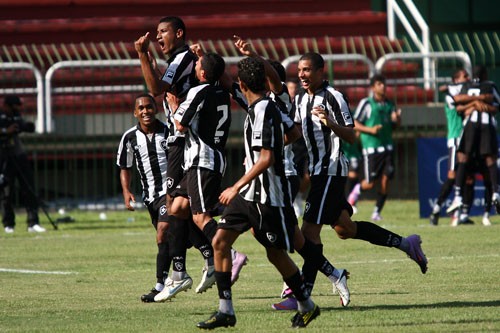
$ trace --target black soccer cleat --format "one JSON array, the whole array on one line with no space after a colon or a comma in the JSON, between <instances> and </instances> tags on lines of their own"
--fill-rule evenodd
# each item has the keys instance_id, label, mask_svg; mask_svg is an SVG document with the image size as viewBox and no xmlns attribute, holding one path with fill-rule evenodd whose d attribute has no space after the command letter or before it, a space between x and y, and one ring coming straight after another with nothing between
<instances>
[{"instance_id":1,"label":"black soccer cleat","mask_svg":"<svg viewBox=\"0 0 500 333\"><path fill-rule=\"evenodd\" d=\"M197 325L198 328L203 329L214 329L218 327L234 327L236 323L236 319L235 315L226 314L219 311L216 311L208 320L201 322L200 321Z\"/></svg>"},{"instance_id":2,"label":"black soccer cleat","mask_svg":"<svg viewBox=\"0 0 500 333\"><path fill-rule=\"evenodd\" d=\"M305 313L297 312L295 315L292 319L292 328L301 328L305 327L313 320L320 315L320 308L315 304L313 309Z\"/></svg>"},{"instance_id":3,"label":"black soccer cleat","mask_svg":"<svg viewBox=\"0 0 500 333\"><path fill-rule=\"evenodd\" d=\"M155 302L154 297L161 291L159 291L154 288L150 291L150 293L142 295L141 297L141 301L146 303Z\"/></svg>"}]
</instances>

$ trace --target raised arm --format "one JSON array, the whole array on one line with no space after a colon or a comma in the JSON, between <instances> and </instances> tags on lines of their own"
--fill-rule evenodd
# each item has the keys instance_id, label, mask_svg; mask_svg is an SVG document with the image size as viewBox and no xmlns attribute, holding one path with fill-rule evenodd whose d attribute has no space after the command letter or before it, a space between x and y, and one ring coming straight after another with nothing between
<instances>
[{"instance_id":1,"label":"raised arm","mask_svg":"<svg viewBox=\"0 0 500 333\"><path fill-rule=\"evenodd\" d=\"M149 92L156 96L160 95L169 89L169 84L161 80L160 75L161 75L158 70L155 59L149 51L150 40L149 39L149 32L148 32L135 41L134 45L136 50L138 54L144 79L148 88Z\"/></svg>"}]
</instances>

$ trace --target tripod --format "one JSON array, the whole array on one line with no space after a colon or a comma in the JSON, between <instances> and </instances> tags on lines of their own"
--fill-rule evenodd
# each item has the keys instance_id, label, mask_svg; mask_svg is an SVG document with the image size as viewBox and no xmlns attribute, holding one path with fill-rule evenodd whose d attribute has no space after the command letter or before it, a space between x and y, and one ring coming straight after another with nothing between
<instances>
[{"instance_id":1,"label":"tripod","mask_svg":"<svg viewBox=\"0 0 500 333\"><path fill-rule=\"evenodd\" d=\"M5 157L2 160L1 173L3 177L3 182L9 182L5 178L4 174L6 169L7 163L8 161L12 162L13 166L18 170L17 174L22 182L25 190L29 192L33 197L36 201L38 207L40 207L49 221L52 226L53 226L54 230L58 230L57 224L53 221L48 212L46 208L47 206L45 202L38 196L28 180L24 174L19 170L22 170L16 160L16 158L7 153ZM0 186L4 185L2 183ZM4 153L4 151L1 152Z\"/></svg>"}]
</instances>

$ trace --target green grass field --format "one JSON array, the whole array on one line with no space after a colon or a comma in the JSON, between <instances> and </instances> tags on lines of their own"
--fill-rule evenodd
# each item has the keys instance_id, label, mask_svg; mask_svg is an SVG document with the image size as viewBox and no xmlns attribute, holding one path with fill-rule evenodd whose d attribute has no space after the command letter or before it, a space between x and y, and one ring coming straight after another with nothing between
<instances>
[{"instance_id":1,"label":"green grass field","mask_svg":"<svg viewBox=\"0 0 500 333\"><path fill-rule=\"evenodd\" d=\"M19 216L15 234L0 233L0 332L197 332L196 323L207 318L219 306L216 287L199 296L192 290L179 294L172 302L148 304L141 303L139 297L155 285L155 234L145 212L108 212L106 221L100 220L98 212L72 212L74 223L60 224L58 231L54 231L42 215L42 223L49 230L42 234L27 234L24 216ZM426 219L418 219L418 202L389 200L384 210L382 226L402 235L417 233L422 236L424 249L429 260L429 271L423 276L418 266L399 250L374 246L363 241L338 239L332 230L323 229L325 254L336 266L350 270L351 303L348 308L342 308L327 279L320 273L312 296L321 308L321 316L305 329L311 332L500 332L500 216L492 216L493 227L482 227L479 217L473 226L449 227L449 218L442 218L438 227L431 227ZM271 304L278 301L282 283L278 273L267 261L262 247L247 233L239 238L234 247L248 255L250 260L233 289L233 300L238 322L231 332L283 332L289 330L293 313L272 311ZM188 269L196 287L199 281L203 262L200 253L191 249L188 254ZM367 220L374 202L366 201L360 203L356 219ZM292 254L298 263L302 262L298 254Z\"/></svg>"}]
</instances>

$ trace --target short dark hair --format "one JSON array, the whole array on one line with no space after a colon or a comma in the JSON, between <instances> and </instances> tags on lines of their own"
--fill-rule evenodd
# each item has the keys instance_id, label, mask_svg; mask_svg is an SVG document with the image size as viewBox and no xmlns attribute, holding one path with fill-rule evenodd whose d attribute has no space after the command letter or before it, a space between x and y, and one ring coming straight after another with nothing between
<instances>
[{"instance_id":1,"label":"short dark hair","mask_svg":"<svg viewBox=\"0 0 500 333\"><path fill-rule=\"evenodd\" d=\"M201 65L203 70L205 70L206 76L206 80L210 83L214 83L219 80L224 72L225 68L225 62L223 58L219 55L215 53L209 52L205 53L201 59Z\"/></svg>"},{"instance_id":2,"label":"short dark hair","mask_svg":"<svg viewBox=\"0 0 500 333\"><path fill-rule=\"evenodd\" d=\"M186 28L185 24L182 19L176 16L167 16L160 19L159 23L170 23L174 31L176 31L179 29L180 29L184 32L183 35L183 39L185 39L186 33Z\"/></svg>"},{"instance_id":3,"label":"short dark hair","mask_svg":"<svg viewBox=\"0 0 500 333\"><path fill-rule=\"evenodd\" d=\"M4 105L11 107L15 105L21 106L22 104L21 100L20 99L17 95L7 95L4 100Z\"/></svg>"},{"instance_id":4,"label":"short dark hair","mask_svg":"<svg viewBox=\"0 0 500 333\"><path fill-rule=\"evenodd\" d=\"M284 67L279 61L275 60L269 60L270 65L275 69L279 76L281 81L283 82L286 81L286 71Z\"/></svg>"},{"instance_id":5,"label":"short dark hair","mask_svg":"<svg viewBox=\"0 0 500 333\"><path fill-rule=\"evenodd\" d=\"M153 96L147 93L143 93L136 96L135 101L136 101L140 98L149 98L151 101L155 106L156 108L156 101Z\"/></svg>"},{"instance_id":6,"label":"short dark hair","mask_svg":"<svg viewBox=\"0 0 500 333\"><path fill-rule=\"evenodd\" d=\"M318 53L314 52L308 52L301 56L300 60L298 61L307 60L311 61L312 66L314 70L320 69L324 68L324 60L322 56Z\"/></svg>"},{"instance_id":7,"label":"short dark hair","mask_svg":"<svg viewBox=\"0 0 500 333\"><path fill-rule=\"evenodd\" d=\"M386 83L386 79L384 75L380 74L374 74L370 79L370 86L372 86L377 82L381 82L385 84Z\"/></svg>"},{"instance_id":8,"label":"short dark hair","mask_svg":"<svg viewBox=\"0 0 500 333\"><path fill-rule=\"evenodd\" d=\"M479 79L479 81L482 81L487 80L488 74L487 68L483 65L476 65L473 70L473 74L475 79Z\"/></svg>"},{"instance_id":9,"label":"short dark hair","mask_svg":"<svg viewBox=\"0 0 500 333\"><path fill-rule=\"evenodd\" d=\"M252 92L257 93L266 90L266 77L265 73L264 64L260 61L254 58L248 57L243 59L238 62L238 74L239 80L245 84Z\"/></svg>"},{"instance_id":10,"label":"short dark hair","mask_svg":"<svg viewBox=\"0 0 500 333\"><path fill-rule=\"evenodd\" d=\"M456 70L452 76L452 81L454 82L459 78L462 73L464 73L468 75L467 71L464 69L459 69L457 70Z\"/></svg>"}]
</instances>

